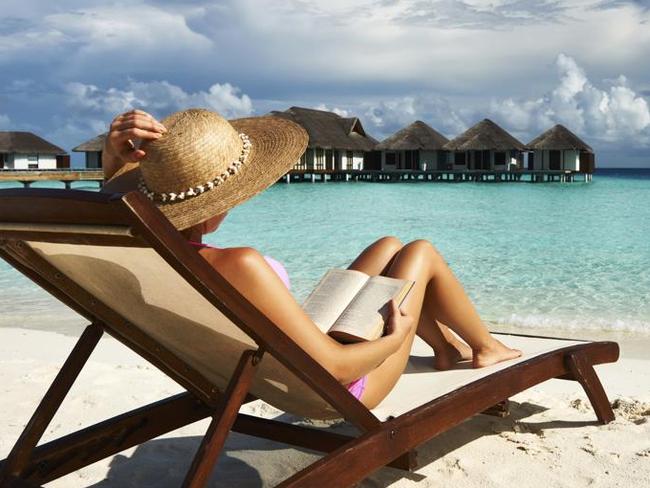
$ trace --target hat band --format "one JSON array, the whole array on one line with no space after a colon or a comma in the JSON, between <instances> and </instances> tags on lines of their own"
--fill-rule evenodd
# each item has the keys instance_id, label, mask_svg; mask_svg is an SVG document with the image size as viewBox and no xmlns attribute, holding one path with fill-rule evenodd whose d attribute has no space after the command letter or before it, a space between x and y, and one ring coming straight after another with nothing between
<instances>
[{"instance_id":1,"label":"hat band","mask_svg":"<svg viewBox=\"0 0 650 488\"><path fill-rule=\"evenodd\" d=\"M242 150L238 159L232 162L226 169L226 170L215 178L203 184L177 192L173 192L157 193L149 190L142 176L137 187L149 200L163 202L169 202L180 201L195 197L205 192L212 190L225 182L230 177L238 173L241 167L246 161L251 149L252 145L248 136L240 132L239 136L242 141Z\"/></svg>"}]
</instances>

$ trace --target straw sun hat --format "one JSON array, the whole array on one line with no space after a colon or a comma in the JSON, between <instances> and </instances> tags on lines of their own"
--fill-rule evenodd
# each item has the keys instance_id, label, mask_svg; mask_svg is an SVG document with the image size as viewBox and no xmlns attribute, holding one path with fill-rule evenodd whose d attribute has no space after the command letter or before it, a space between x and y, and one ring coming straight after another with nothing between
<instances>
[{"instance_id":1,"label":"straw sun hat","mask_svg":"<svg viewBox=\"0 0 650 488\"><path fill-rule=\"evenodd\" d=\"M126 165L104 187L103 192L132 190L136 187L150 199L178 229L183 230L230 209L264 190L278 180L297 162L307 146L308 136L304 129L291 121L271 116L247 118L227 121L217 113L202 109L189 109L170 115L162 121L167 130L159 139L144 142L141 147L147 154L138 165Z\"/></svg>"}]
</instances>

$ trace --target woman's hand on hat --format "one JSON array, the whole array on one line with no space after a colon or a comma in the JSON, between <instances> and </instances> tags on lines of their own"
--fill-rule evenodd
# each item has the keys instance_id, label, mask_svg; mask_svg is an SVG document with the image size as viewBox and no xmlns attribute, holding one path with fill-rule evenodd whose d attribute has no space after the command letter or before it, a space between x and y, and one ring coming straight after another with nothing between
<instances>
[{"instance_id":1,"label":"woman's hand on hat","mask_svg":"<svg viewBox=\"0 0 650 488\"><path fill-rule=\"evenodd\" d=\"M104 150L109 155L119 159L124 163L129 162L139 161L145 156L145 152L137 147L133 140L154 140L160 138L165 131L166 133L166 128L151 115L141 110L134 109L128 112L118 115L111 123L107 137L106 137Z\"/></svg>"}]
</instances>

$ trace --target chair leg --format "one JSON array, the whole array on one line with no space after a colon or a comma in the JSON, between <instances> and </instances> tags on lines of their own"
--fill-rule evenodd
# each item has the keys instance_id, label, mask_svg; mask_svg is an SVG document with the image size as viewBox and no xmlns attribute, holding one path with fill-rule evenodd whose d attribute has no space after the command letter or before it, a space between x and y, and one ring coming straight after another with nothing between
<instances>
[{"instance_id":1,"label":"chair leg","mask_svg":"<svg viewBox=\"0 0 650 488\"><path fill-rule=\"evenodd\" d=\"M91 324L84 331L31 418L8 456L0 473L0 484L11 477L19 478L24 470L28 465L33 451L88 359L103 334L103 330L98 324Z\"/></svg>"},{"instance_id":2,"label":"chair leg","mask_svg":"<svg viewBox=\"0 0 650 488\"><path fill-rule=\"evenodd\" d=\"M486 415L494 416L498 417L503 418L507 417L510 413L509 407L510 407L509 401L510 400L506 399L481 412L481 414Z\"/></svg>"},{"instance_id":3,"label":"chair leg","mask_svg":"<svg viewBox=\"0 0 650 488\"><path fill-rule=\"evenodd\" d=\"M251 350L245 351L242 355L208 429L190 467L183 484L183 488L200 488L204 487L222 450L226 439L237 417L238 411L247 395L257 366L263 354L263 350L259 349L255 351Z\"/></svg>"},{"instance_id":4,"label":"chair leg","mask_svg":"<svg viewBox=\"0 0 650 488\"><path fill-rule=\"evenodd\" d=\"M581 384L590 401L600 423L606 424L614 420L615 417L612 409L603 387L594 369L592 364L588 362L584 356L578 353L568 354L567 361L567 365L573 379Z\"/></svg>"}]
</instances>

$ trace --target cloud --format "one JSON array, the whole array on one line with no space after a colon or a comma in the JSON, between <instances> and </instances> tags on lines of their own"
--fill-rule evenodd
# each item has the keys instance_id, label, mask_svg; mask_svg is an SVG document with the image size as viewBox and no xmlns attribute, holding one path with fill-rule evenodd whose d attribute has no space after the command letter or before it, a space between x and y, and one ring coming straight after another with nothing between
<instances>
[{"instance_id":1,"label":"cloud","mask_svg":"<svg viewBox=\"0 0 650 488\"><path fill-rule=\"evenodd\" d=\"M572 57L561 53L556 60L559 82L553 90L539 98L518 100L511 98L493 101L489 111L498 119L524 133L538 133L560 122L583 136L611 143L628 143L633 146L650 146L650 108L646 100L629 87L627 78L621 75L617 79L609 81L609 86L604 88L597 87L590 81L585 72Z\"/></svg>"},{"instance_id":2,"label":"cloud","mask_svg":"<svg viewBox=\"0 0 650 488\"><path fill-rule=\"evenodd\" d=\"M314 107L315 108L313 109L326 111L335 113L340 116L346 118L352 117L355 116L349 112L351 111L344 109L343 109L336 107L328 107L326 104L322 103L318 105Z\"/></svg>"},{"instance_id":3,"label":"cloud","mask_svg":"<svg viewBox=\"0 0 650 488\"><path fill-rule=\"evenodd\" d=\"M422 94L418 95L391 97L387 97L350 102L342 101L332 104L321 103L316 105L311 105L316 109L334 112L343 117L359 117L367 133L381 140L417 120L423 120L439 131L450 136L455 136L467 128L466 120L459 110L454 109L449 101L442 97ZM283 110L287 107L278 107L276 101L274 109Z\"/></svg>"},{"instance_id":4,"label":"cloud","mask_svg":"<svg viewBox=\"0 0 650 488\"><path fill-rule=\"evenodd\" d=\"M647 0L606 0L599 2L596 6L596 8L601 9L611 9L628 6L636 7L644 11L650 10L650 2Z\"/></svg>"},{"instance_id":5,"label":"cloud","mask_svg":"<svg viewBox=\"0 0 650 488\"><path fill-rule=\"evenodd\" d=\"M614 148L622 134L643 140L646 129L635 131L643 122L643 96L650 86L650 69L641 60L650 58L648 1L598 0L363 0L166 0L59 0L2 0L0 19L0 112L11 118L12 127L37 127L41 133L72 133L86 121L109 120L113 114L136 104L161 116L189 105L209 106L236 116L296 105L327 107L361 117L368 132L380 138L419 118L447 135L454 135L485 116L491 114L509 129L521 127L522 139L548 127L543 125L559 119L584 136L600 133ZM578 90L580 70L569 70L576 79L567 79L557 93L552 92L560 83L552 62L559 52L568 51L579 61L585 80ZM625 73L627 80L602 81L614 73ZM220 83L211 88L215 80L227 80L231 84ZM607 117L600 112L600 104L606 105Z\"/></svg>"},{"instance_id":6,"label":"cloud","mask_svg":"<svg viewBox=\"0 0 650 488\"><path fill-rule=\"evenodd\" d=\"M136 0L127 4L102 1L91 6L68 0L54 7L41 1L25 0L34 7L30 13L24 12L17 2L6 7L3 2L4 18L0 18L0 64L13 63L40 73L47 72L50 79L111 76L121 76L125 73L161 68L171 72L189 67L189 62L201 57L207 57L213 47L210 40L189 28L183 15L172 10L167 10Z\"/></svg>"},{"instance_id":7,"label":"cloud","mask_svg":"<svg viewBox=\"0 0 650 488\"><path fill-rule=\"evenodd\" d=\"M516 0L494 1L467 0L463 1L455 0L440 0L434 1L416 0L400 3L406 7L394 15L394 20L402 23L434 26L445 29L461 28L466 29L511 29L523 25L558 22L567 18L568 7L565 2L549 0ZM384 5L388 5L389 1L379 2Z\"/></svg>"},{"instance_id":8,"label":"cloud","mask_svg":"<svg viewBox=\"0 0 650 488\"><path fill-rule=\"evenodd\" d=\"M202 107L214 110L229 118L250 115L253 111L251 98L229 83L220 84L216 83L209 87L207 91L187 92L182 88L166 81L159 81L143 82L130 80L124 88L114 88L102 89L94 85L77 82L71 82L66 85L66 93L68 106L80 112L100 114L108 116L117 114L133 108L139 108L149 111L158 116L166 115L172 112L191 107Z\"/></svg>"},{"instance_id":9,"label":"cloud","mask_svg":"<svg viewBox=\"0 0 650 488\"><path fill-rule=\"evenodd\" d=\"M449 101L442 97L420 95L391 98L381 101L362 104L363 118L370 128L369 132L373 132L383 139L400 129L416 120L423 120L437 130L445 134L455 136L466 129L467 125L460 113L452 107Z\"/></svg>"},{"instance_id":10,"label":"cloud","mask_svg":"<svg viewBox=\"0 0 650 488\"><path fill-rule=\"evenodd\" d=\"M4 114L0 114L0 129L8 129L10 126L11 121L9 117L10 116L8 116Z\"/></svg>"}]
</instances>

